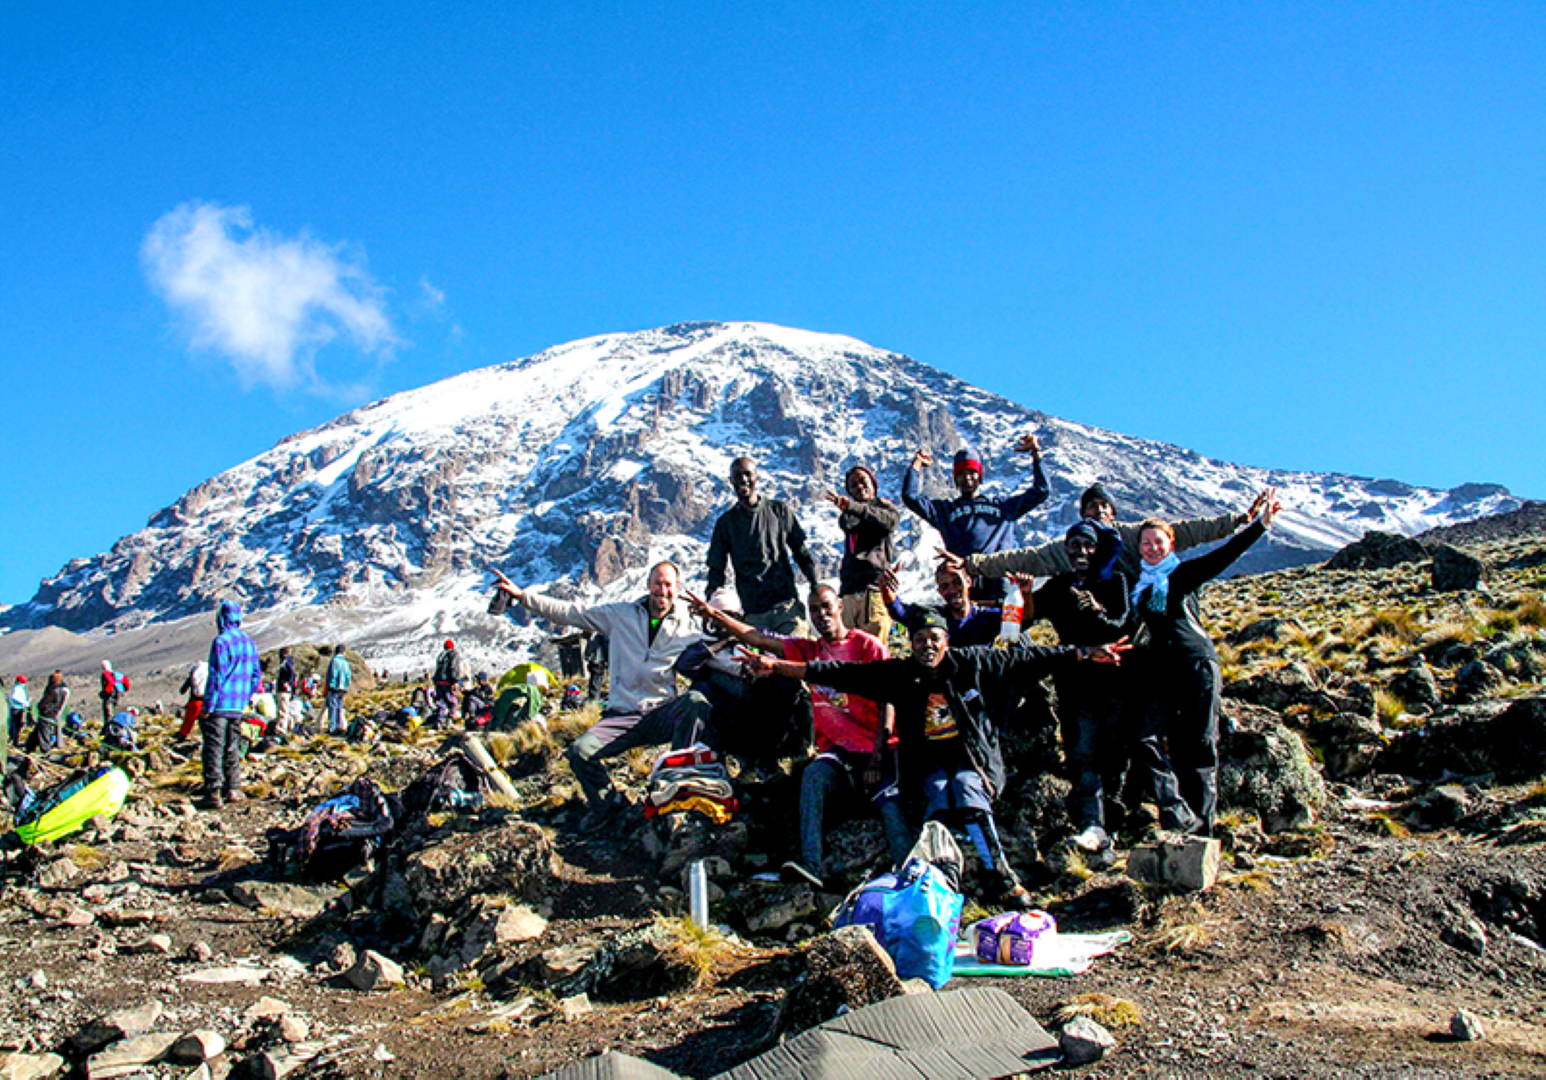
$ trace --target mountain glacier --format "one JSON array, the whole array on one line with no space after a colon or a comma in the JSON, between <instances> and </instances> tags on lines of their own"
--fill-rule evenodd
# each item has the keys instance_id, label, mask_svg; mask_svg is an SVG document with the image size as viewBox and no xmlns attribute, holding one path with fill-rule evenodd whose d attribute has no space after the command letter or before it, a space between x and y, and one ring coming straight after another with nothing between
<instances>
[{"instance_id":1,"label":"mountain glacier","mask_svg":"<svg viewBox=\"0 0 1546 1080\"><path fill-rule=\"evenodd\" d=\"M841 539L834 509L822 498L854 463L869 464L894 502L912 449L925 445L945 460L964 441L985 456L989 492L1028 485L1031 460L1010 451L1018 434L1034 430L1042 440L1053 497L1019 525L1024 543L1059 536L1076 515L1078 492L1098 478L1116 498L1120 516L1190 517L1241 508L1266 484L1280 487L1286 508L1269 544L1253 552L1252 570L1316 560L1372 528L1409 534L1520 506L1503 487L1470 484L1447 492L1385 480L1245 467L1028 410L917 361L849 338L761 324L694 323L581 340L386 398L295 436L196 487L103 555L74 561L0 619L7 629L125 630L211 611L218 599L234 596L265 617L319 607L340 631L384 656L421 654L425 638L456 632L494 649L532 636L510 620L484 615L491 565L524 583L551 582L555 594L601 599L637 593L648 565L672 557L699 583L712 520L732 501L725 478L732 458L747 453L761 464L764 492L795 504L823 573L835 577ZM916 518L903 514L904 579L923 591L935 539ZM927 480L933 494L950 494L948 468L936 468Z\"/></svg>"}]
</instances>

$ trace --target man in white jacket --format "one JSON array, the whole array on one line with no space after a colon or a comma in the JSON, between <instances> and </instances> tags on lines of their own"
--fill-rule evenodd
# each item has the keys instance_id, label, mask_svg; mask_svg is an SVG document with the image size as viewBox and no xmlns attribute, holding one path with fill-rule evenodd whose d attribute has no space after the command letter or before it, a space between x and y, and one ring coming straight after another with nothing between
<instances>
[{"instance_id":1,"label":"man in white jacket","mask_svg":"<svg viewBox=\"0 0 1546 1080\"><path fill-rule=\"evenodd\" d=\"M591 809L581 827L588 831L601 828L627 805L616 794L603 761L638 746L691 744L708 725L711 708L707 699L695 690L679 694L674 663L688 646L706 639L680 597L680 571L673 562L661 562L650 570L647 595L639 600L589 606L543 597L519 586L495 569L498 587L528 610L552 622L608 636L611 691L600 720L568 748L567 757Z\"/></svg>"}]
</instances>

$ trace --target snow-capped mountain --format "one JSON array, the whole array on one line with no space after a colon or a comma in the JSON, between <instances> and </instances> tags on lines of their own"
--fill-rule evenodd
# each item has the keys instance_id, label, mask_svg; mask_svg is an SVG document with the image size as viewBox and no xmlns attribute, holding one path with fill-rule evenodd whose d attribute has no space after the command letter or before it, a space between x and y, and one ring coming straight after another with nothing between
<instances>
[{"instance_id":1,"label":"snow-capped mountain","mask_svg":"<svg viewBox=\"0 0 1546 1080\"><path fill-rule=\"evenodd\" d=\"M1501 487L1474 485L1443 491L1341 475L1285 472L1240 466L1027 410L917 361L847 338L761 324L692 324L578 340L508 364L470 372L354 410L199 485L104 555L74 561L3 618L6 628L126 629L211 611L218 599L233 595L272 615L323 605L358 643L374 642L382 655L399 655L428 636L457 631L493 645L519 634L513 622L484 615L491 566L502 567L520 582L554 582L554 593L611 598L636 593L649 564L669 556L699 582L712 521L732 500L725 478L732 458L747 453L762 466L764 492L794 503L824 571L835 576L840 540L835 511L822 497L853 463L867 463L895 502L912 449L925 445L945 460L964 441L987 461L986 490L1019 490L1029 483L1030 457L1011 452L1017 435L1032 430L1041 436L1053 497L1019 526L1026 543L1060 535L1076 515L1078 492L1098 478L1116 498L1120 516L1190 517L1244 507L1261 486L1279 486L1287 506L1269 546L1255 553L1255 568L1314 560L1373 528L1409 534L1519 506ZM935 541L910 514L903 517L904 566L921 582ZM934 494L950 493L948 467L928 478Z\"/></svg>"}]
</instances>

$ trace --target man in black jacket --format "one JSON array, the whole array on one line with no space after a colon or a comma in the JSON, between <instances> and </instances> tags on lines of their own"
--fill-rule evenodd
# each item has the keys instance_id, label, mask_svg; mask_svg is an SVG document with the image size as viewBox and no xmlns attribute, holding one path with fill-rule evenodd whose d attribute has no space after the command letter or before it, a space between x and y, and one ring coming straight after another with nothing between
<instances>
[{"instance_id":1,"label":"man in black jacket","mask_svg":"<svg viewBox=\"0 0 1546 1080\"><path fill-rule=\"evenodd\" d=\"M710 600L725 585L727 561L734 568L736 589L740 599L744 622L783 637L799 633L806 614L797 592L793 566L798 566L813 590L817 583L817 572L802 529L791 507L784 501L762 497L757 489L759 479L756 464L748 457L739 457L731 464L730 481L738 502L717 519L708 548L706 598Z\"/></svg>"},{"instance_id":2,"label":"man in black jacket","mask_svg":"<svg viewBox=\"0 0 1546 1080\"><path fill-rule=\"evenodd\" d=\"M1020 644L1003 650L986 647L951 649L944 617L924 608L911 623L911 657L870 663L794 662L754 653L742 655L747 668L755 674L781 674L895 706L899 794L913 819L953 819L964 827L986 871L997 876L1002 888L999 903L1028 909L1031 899L1005 858L992 813L992 801L1003 791L1006 781L995 702L1003 700L1017 685L1086 660L1118 664L1127 644L1046 647Z\"/></svg>"}]
</instances>

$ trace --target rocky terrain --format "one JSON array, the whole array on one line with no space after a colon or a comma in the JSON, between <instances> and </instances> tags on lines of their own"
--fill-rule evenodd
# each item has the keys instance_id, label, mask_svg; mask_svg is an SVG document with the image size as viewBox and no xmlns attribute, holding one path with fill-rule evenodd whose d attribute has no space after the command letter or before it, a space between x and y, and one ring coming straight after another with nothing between
<instances>
[{"instance_id":1,"label":"rocky terrain","mask_svg":"<svg viewBox=\"0 0 1546 1080\"><path fill-rule=\"evenodd\" d=\"M138 779L125 812L45 851L7 854L0 882L0 1076L49 1075L50 1064L86 1075L536 1076L600 1049L617 1048L688 1076L713 1076L846 1005L905 991L862 950L825 933L824 916L881 856L877 829L858 822L837 830L831 894L754 878L791 854L791 762L747 762L737 782L743 811L721 828L693 816L630 820L600 838L579 837L577 792L558 752L594 714L583 710L488 741L515 779L516 795L415 823L394 847L336 883L288 881L268 864L268 829L295 826L312 805L360 774L399 792L438 758L443 735L389 727L367 745L311 738L248 760L247 801L210 814L191 808L197 769L166 718L148 720L144 750L118 757ZM1522 514L1468 538L1368 537L1325 567L1302 567L1217 583L1204 600L1226 667L1224 867L1213 888L1191 893L1135 883L1118 866L1097 874L1061 854L1063 781L1044 772L1046 744L1027 731L1009 748L1015 775L999 814L1018 862L1064 931L1127 929L1134 939L1078 977L996 981L1052 1031L1084 1014L1109 1029L1116 1043L1088 1076L1546 1076L1546 691L1546 537ZM683 919L682 866L707 857L716 931L699 932ZM406 694L400 684L355 695L352 710L390 709ZM619 778L638 783L647 757L620 763Z\"/></svg>"}]
</instances>

